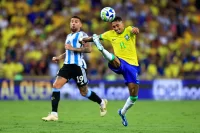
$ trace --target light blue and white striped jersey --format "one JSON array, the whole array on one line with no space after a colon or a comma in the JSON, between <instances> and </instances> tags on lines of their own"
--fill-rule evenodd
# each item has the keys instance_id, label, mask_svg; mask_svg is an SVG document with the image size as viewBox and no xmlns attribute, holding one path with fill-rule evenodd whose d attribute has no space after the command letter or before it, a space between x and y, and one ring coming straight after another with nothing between
<instances>
[{"instance_id":1,"label":"light blue and white striped jersey","mask_svg":"<svg viewBox=\"0 0 200 133\"><path fill-rule=\"evenodd\" d=\"M70 50L66 50L66 55L65 59L64 64L75 64L83 68L87 69L87 66L84 59L83 58L83 53L71 51ZM81 43L78 42L80 41L78 41L80 37L85 38L83 37L88 37L88 36L85 32L81 31L78 32L74 33L72 33L68 34L66 39L65 44L69 44L73 47L75 48L79 48L83 47Z\"/></svg>"}]
</instances>

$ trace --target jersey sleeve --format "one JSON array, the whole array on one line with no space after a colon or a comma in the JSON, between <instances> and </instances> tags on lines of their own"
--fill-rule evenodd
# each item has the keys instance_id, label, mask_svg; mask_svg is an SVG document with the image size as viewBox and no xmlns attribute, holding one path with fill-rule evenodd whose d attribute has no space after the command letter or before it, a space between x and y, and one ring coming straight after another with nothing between
<instances>
[{"instance_id":1,"label":"jersey sleeve","mask_svg":"<svg viewBox=\"0 0 200 133\"><path fill-rule=\"evenodd\" d=\"M86 38L90 36L86 35L88 34L82 31L81 32L81 36L78 37L81 38ZM91 45L91 42L89 42L87 43ZM82 44L81 46L83 46Z\"/></svg>"},{"instance_id":2,"label":"jersey sleeve","mask_svg":"<svg viewBox=\"0 0 200 133\"><path fill-rule=\"evenodd\" d=\"M65 44L71 44L69 40L69 36L68 38L69 35L66 37Z\"/></svg>"},{"instance_id":3,"label":"jersey sleeve","mask_svg":"<svg viewBox=\"0 0 200 133\"><path fill-rule=\"evenodd\" d=\"M84 32L82 32L82 37L85 38L89 36Z\"/></svg>"},{"instance_id":4,"label":"jersey sleeve","mask_svg":"<svg viewBox=\"0 0 200 133\"><path fill-rule=\"evenodd\" d=\"M132 30L133 26L128 26L127 28L128 32L131 32L132 34Z\"/></svg>"},{"instance_id":5,"label":"jersey sleeve","mask_svg":"<svg viewBox=\"0 0 200 133\"><path fill-rule=\"evenodd\" d=\"M106 31L108 32L104 32L103 34L100 34L100 40L108 40L109 42L109 37L110 31Z\"/></svg>"}]
</instances>

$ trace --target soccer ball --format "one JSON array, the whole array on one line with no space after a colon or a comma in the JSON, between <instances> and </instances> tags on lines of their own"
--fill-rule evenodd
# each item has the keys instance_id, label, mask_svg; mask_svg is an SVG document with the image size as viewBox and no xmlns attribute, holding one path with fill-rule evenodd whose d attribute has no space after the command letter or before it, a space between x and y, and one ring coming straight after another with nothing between
<instances>
[{"instance_id":1,"label":"soccer ball","mask_svg":"<svg viewBox=\"0 0 200 133\"><path fill-rule=\"evenodd\" d=\"M100 16L103 21L108 22L112 22L114 20L115 16L115 10L112 8L110 7L106 7L101 10L101 14L100 15L102 16Z\"/></svg>"}]
</instances>

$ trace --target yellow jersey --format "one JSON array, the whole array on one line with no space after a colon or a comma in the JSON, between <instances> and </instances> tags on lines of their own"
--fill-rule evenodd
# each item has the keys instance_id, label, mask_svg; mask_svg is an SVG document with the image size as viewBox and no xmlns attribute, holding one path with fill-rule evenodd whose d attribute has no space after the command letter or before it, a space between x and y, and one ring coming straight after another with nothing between
<instances>
[{"instance_id":1,"label":"yellow jersey","mask_svg":"<svg viewBox=\"0 0 200 133\"><path fill-rule=\"evenodd\" d=\"M131 32L132 30L132 26L127 26L121 34L118 34L113 30L108 31L100 35L100 39L102 40L106 40L110 42L111 43L114 50L115 55L120 58L124 60L128 63L132 65L139 66L138 61L136 50L136 35Z\"/></svg>"}]
</instances>

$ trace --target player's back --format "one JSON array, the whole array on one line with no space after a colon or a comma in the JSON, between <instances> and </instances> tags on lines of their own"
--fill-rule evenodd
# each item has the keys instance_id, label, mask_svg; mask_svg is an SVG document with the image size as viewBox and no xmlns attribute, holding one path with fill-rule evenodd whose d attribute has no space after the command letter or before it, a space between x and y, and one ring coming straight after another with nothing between
<instances>
[{"instance_id":1,"label":"player's back","mask_svg":"<svg viewBox=\"0 0 200 133\"><path fill-rule=\"evenodd\" d=\"M86 64L83 58L83 53L73 51L67 50L66 51L66 55L65 59L64 64L75 64L84 68L87 68ZM78 41L80 37L88 37L88 36L85 32L81 31L80 32L72 33L68 34L67 38L66 39L65 44L69 44L73 47L76 48L80 48L84 46Z\"/></svg>"},{"instance_id":2,"label":"player's back","mask_svg":"<svg viewBox=\"0 0 200 133\"><path fill-rule=\"evenodd\" d=\"M114 52L117 57L121 58L127 62L132 65L138 66L138 62L136 50L136 35L131 33L132 28L133 27L129 26L124 29L123 33L119 34L118 34L113 30L108 31L100 35L100 39L107 40L112 44L114 51Z\"/></svg>"}]
</instances>

